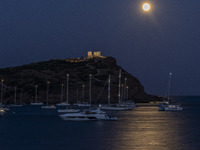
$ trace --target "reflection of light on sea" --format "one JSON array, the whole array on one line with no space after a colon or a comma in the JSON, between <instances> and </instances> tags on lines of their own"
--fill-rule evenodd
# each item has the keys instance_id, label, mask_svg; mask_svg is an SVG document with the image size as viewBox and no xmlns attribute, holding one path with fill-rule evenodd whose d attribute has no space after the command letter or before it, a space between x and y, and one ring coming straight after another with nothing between
<instances>
[{"instance_id":1,"label":"reflection of light on sea","mask_svg":"<svg viewBox=\"0 0 200 150\"><path fill-rule=\"evenodd\" d=\"M161 112L157 111L157 107L143 107L139 108L135 108L138 110L130 111L125 113L126 116L117 128L116 135L119 139L115 139L119 141L117 147L119 150L140 149L156 150L173 149L178 149L179 145L181 145L181 137L179 134L180 128L180 123L177 119L173 112Z\"/></svg>"}]
</instances>

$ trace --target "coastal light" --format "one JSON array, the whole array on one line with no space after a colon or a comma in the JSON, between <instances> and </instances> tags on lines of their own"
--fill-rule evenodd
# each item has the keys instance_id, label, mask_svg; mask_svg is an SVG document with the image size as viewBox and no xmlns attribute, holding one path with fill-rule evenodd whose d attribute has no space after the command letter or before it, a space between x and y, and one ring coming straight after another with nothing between
<instances>
[{"instance_id":1,"label":"coastal light","mask_svg":"<svg viewBox=\"0 0 200 150\"><path fill-rule=\"evenodd\" d=\"M142 6L143 10L147 12L148 11L152 8L151 7L149 3L144 3Z\"/></svg>"}]
</instances>

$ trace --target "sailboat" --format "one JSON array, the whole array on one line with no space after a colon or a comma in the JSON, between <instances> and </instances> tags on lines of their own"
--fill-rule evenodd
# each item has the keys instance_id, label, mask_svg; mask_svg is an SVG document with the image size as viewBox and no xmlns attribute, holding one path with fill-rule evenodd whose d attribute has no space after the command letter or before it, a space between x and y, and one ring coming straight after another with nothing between
<instances>
[{"instance_id":1,"label":"sailboat","mask_svg":"<svg viewBox=\"0 0 200 150\"><path fill-rule=\"evenodd\" d=\"M169 80L167 92L167 100L164 96L164 98L163 102L158 105L158 111L181 111L184 109L180 106L182 105L170 104L170 93L171 79L172 73L169 73Z\"/></svg>"},{"instance_id":2,"label":"sailboat","mask_svg":"<svg viewBox=\"0 0 200 150\"><path fill-rule=\"evenodd\" d=\"M67 113L60 115L59 115L63 120L68 121L81 121L98 120L117 120L117 117L112 117L108 115L106 115L108 114L100 109L101 107L99 106L98 108L94 109L93 109L90 107L89 109L86 109L80 112L74 113ZM91 107L91 80L92 75L90 73L89 78L89 103Z\"/></svg>"},{"instance_id":3,"label":"sailboat","mask_svg":"<svg viewBox=\"0 0 200 150\"><path fill-rule=\"evenodd\" d=\"M89 102L84 102L84 91L85 85L81 86L83 87L83 92L82 90L83 97L82 95L83 99L83 102L81 103L77 101L77 103L73 105L75 105L79 107L85 108L86 107L91 107L92 106L91 103L91 79L92 75L90 73L89 75Z\"/></svg>"},{"instance_id":4,"label":"sailboat","mask_svg":"<svg viewBox=\"0 0 200 150\"><path fill-rule=\"evenodd\" d=\"M79 106L81 103L81 101L79 101L78 88L77 89L77 99L76 103L73 103L73 106ZM84 88L83 91L84 93Z\"/></svg>"},{"instance_id":5,"label":"sailboat","mask_svg":"<svg viewBox=\"0 0 200 150\"><path fill-rule=\"evenodd\" d=\"M31 105L43 105L43 103L37 101L37 87L39 86L35 85L35 102L32 102Z\"/></svg>"},{"instance_id":6,"label":"sailboat","mask_svg":"<svg viewBox=\"0 0 200 150\"><path fill-rule=\"evenodd\" d=\"M122 96L121 97L124 97L123 101L122 98L121 98L121 102L120 100L120 84L119 87L119 103L117 105L121 107L126 107L130 109L128 110L131 110L135 108L136 107L134 102L130 99L128 99L128 86L126 85L127 79L128 78L125 78L124 91L123 88L122 86ZM124 95L123 93L124 92Z\"/></svg>"},{"instance_id":7,"label":"sailboat","mask_svg":"<svg viewBox=\"0 0 200 150\"><path fill-rule=\"evenodd\" d=\"M16 88L15 86L15 91L14 100L14 104L10 105L13 107L19 107L24 105L21 104L17 104L16 95ZM22 91L20 94L20 102L22 98Z\"/></svg>"},{"instance_id":8,"label":"sailboat","mask_svg":"<svg viewBox=\"0 0 200 150\"><path fill-rule=\"evenodd\" d=\"M86 85L82 85L83 89L82 94L83 99L83 102L82 103L78 102L75 104L73 104L79 107L91 107L91 103L87 102L84 101L85 99L84 98L84 94L85 90L84 92L85 86ZM90 87L91 85L91 76L90 78ZM90 89L89 94L91 91ZM91 96L90 97L91 99Z\"/></svg>"},{"instance_id":9,"label":"sailboat","mask_svg":"<svg viewBox=\"0 0 200 150\"><path fill-rule=\"evenodd\" d=\"M111 110L116 111L127 110L131 110L136 107L127 103L123 103L123 105L120 100L120 94L121 78L121 70L120 68L119 75L119 91L118 95L119 101L117 104L110 104L110 76L109 74L108 85L108 105L101 106L101 110Z\"/></svg>"},{"instance_id":10,"label":"sailboat","mask_svg":"<svg viewBox=\"0 0 200 150\"><path fill-rule=\"evenodd\" d=\"M61 96L60 103L57 103L56 106L67 106L71 105L67 102L63 102L63 97L64 93L63 95L64 88L64 84L61 84Z\"/></svg>"},{"instance_id":11,"label":"sailboat","mask_svg":"<svg viewBox=\"0 0 200 150\"><path fill-rule=\"evenodd\" d=\"M65 105L56 105L59 106L66 106L66 109L58 109L58 113L75 113L81 111L77 109L69 109L69 105L70 105L68 101L68 94L69 80L69 74L67 74L67 90L66 101ZM61 95L61 97L62 97L62 96Z\"/></svg>"},{"instance_id":12,"label":"sailboat","mask_svg":"<svg viewBox=\"0 0 200 150\"><path fill-rule=\"evenodd\" d=\"M48 103L48 99L49 87L50 82L48 80L47 82L47 92L46 105L41 107L43 109L55 109L57 108L53 105L49 105Z\"/></svg>"}]
</instances>

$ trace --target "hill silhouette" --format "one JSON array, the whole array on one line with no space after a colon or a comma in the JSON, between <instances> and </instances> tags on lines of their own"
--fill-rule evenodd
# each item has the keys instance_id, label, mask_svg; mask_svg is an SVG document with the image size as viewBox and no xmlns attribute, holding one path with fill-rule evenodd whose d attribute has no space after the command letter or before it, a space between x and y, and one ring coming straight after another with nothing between
<instances>
[{"instance_id":1,"label":"hill silhouette","mask_svg":"<svg viewBox=\"0 0 200 150\"><path fill-rule=\"evenodd\" d=\"M119 73L120 68L122 76L121 81L122 85L127 77L127 82L128 90L126 90L126 98L134 100L136 102L148 102L151 100L157 100L160 98L145 93L144 88L139 81L139 80L127 72L122 68L116 64L116 60L112 57L107 57L105 58L81 59L72 59L68 60L62 59L52 59L48 61L44 61L36 63L27 64L22 66L12 67L0 69L0 78L4 80L3 85L4 88L3 103L13 103L14 99L14 87L17 86L17 102L20 98L20 92L22 95L22 99L23 103L29 103L34 102L35 98L35 86L37 85L38 96L38 101L42 102L46 102L47 88L47 81L50 81L49 88L49 103L55 103L60 102L61 96L61 84L64 84L64 94L63 101L67 100L66 99L66 74L69 74L69 102L72 103L78 101L89 101L89 74L92 74L92 103L106 103L108 94L107 89L107 84L108 76L111 75L111 102L118 102L118 95ZM84 86L84 98L83 95L83 84Z\"/></svg>"}]
</instances>

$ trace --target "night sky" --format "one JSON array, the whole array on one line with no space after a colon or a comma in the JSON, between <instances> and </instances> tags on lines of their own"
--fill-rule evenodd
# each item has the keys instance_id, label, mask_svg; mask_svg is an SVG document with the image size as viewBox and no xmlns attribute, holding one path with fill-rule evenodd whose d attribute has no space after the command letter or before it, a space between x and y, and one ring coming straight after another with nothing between
<instances>
[{"instance_id":1,"label":"night sky","mask_svg":"<svg viewBox=\"0 0 200 150\"><path fill-rule=\"evenodd\" d=\"M146 0L152 4L152 10L148 13L141 10L143 0L0 0L0 68L11 67L26 64L33 62L44 61L54 58L66 58L86 56L88 50L101 51L102 55L107 56L112 56L117 59L117 63L128 72L139 79L144 87L146 92L151 94L164 95L167 85L169 72L173 72L172 79L171 95L199 95L200 91L200 4L200 0Z\"/></svg>"}]
</instances>

